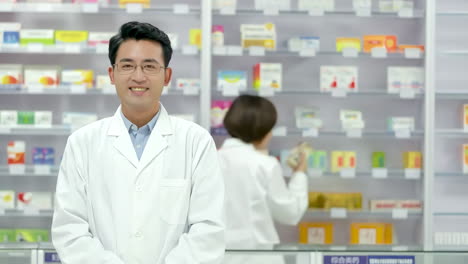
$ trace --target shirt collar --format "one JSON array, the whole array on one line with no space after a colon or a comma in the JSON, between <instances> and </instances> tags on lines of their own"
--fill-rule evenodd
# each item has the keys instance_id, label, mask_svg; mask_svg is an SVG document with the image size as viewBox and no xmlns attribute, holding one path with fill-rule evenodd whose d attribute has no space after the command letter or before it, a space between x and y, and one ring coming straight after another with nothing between
<instances>
[{"instance_id":1,"label":"shirt collar","mask_svg":"<svg viewBox=\"0 0 468 264\"><path fill-rule=\"evenodd\" d=\"M142 129L147 129L149 133L151 133L155 126L159 117L161 112L161 107L160 109L154 117L145 125L139 128ZM121 116L126 127L129 132L135 132L138 130L139 130L137 126L127 119L124 115L122 111L121 112Z\"/></svg>"}]
</instances>

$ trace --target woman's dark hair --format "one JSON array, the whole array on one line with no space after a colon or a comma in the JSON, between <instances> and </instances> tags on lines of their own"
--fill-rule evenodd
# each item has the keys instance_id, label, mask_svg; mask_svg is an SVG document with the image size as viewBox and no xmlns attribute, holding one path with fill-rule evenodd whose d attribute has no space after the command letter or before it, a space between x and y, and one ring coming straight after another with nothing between
<instances>
[{"instance_id":1,"label":"woman's dark hair","mask_svg":"<svg viewBox=\"0 0 468 264\"><path fill-rule=\"evenodd\" d=\"M128 22L122 25L119 30L119 33L115 35L110 39L109 48L109 57L111 65L114 65L118 50L121 44L125 41L130 39L139 40L148 40L157 42L161 44L163 52L164 62L164 67L168 67L170 61L172 56L172 49L170 41L168 36L162 31L156 27L148 23L143 23L132 21L133 22Z\"/></svg>"},{"instance_id":2,"label":"woman's dark hair","mask_svg":"<svg viewBox=\"0 0 468 264\"><path fill-rule=\"evenodd\" d=\"M262 97L250 95L241 95L234 100L223 121L224 125L228 132L232 137L240 139L245 142L248 143L256 142L262 140L273 128L277 120L277 114L276 109L272 102Z\"/></svg>"}]
</instances>

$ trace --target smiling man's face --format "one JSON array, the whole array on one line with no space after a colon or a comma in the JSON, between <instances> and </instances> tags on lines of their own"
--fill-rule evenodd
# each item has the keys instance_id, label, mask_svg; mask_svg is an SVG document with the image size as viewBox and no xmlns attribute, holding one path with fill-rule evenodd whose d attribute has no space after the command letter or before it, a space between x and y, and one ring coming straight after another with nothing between
<instances>
[{"instance_id":1,"label":"smiling man's face","mask_svg":"<svg viewBox=\"0 0 468 264\"><path fill-rule=\"evenodd\" d=\"M123 112L130 111L150 111L159 107L159 102L163 87L169 83L172 73L170 68L164 69L163 51L160 43L147 40L137 40L131 39L123 42L118 49L114 67L109 68L109 75L111 79L111 83L115 85L117 93L121 101ZM135 65L137 66L134 72L126 71ZM143 71L141 65L147 69L147 74ZM159 70L153 67L161 67ZM149 74L152 70L156 71Z\"/></svg>"}]
</instances>

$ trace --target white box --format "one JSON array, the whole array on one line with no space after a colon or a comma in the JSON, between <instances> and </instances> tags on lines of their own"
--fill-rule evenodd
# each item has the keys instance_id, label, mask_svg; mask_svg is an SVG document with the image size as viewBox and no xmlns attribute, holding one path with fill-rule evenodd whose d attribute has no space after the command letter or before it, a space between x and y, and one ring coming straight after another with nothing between
<instances>
[{"instance_id":1,"label":"white box","mask_svg":"<svg viewBox=\"0 0 468 264\"><path fill-rule=\"evenodd\" d=\"M52 209L52 196L50 192L19 192L17 195L17 209L22 210L26 209L41 210L45 210Z\"/></svg>"},{"instance_id":2,"label":"white box","mask_svg":"<svg viewBox=\"0 0 468 264\"><path fill-rule=\"evenodd\" d=\"M14 209L15 207L14 203L15 201L15 192L10 190L0 190L0 209Z\"/></svg>"},{"instance_id":3,"label":"white box","mask_svg":"<svg viewBox=\"0 0 468 264\"><path fill-rule=\"evenodd\" d=\"M3 126L10 127L17 126L18 122L18 112L13 110L3 110L1 111L0 112L0 125Z\"/></svg>"},{"instance_id":4,"label":"white box","mask_svg":"<svg viewBox=\"0 0 468 264\"><path fill-rule=\"evenodd\" d=\"M34 122L35 120L35 126L51 127L52 125L52 111L35 111L34 113L35 117Z\"/></svg>"}]
</instances>

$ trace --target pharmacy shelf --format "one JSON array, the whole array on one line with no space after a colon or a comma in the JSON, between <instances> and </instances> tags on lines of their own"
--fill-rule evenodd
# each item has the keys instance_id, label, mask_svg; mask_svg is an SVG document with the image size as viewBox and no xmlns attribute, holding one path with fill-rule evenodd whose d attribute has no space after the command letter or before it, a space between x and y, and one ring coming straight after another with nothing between
<instances>
[{"instance_id":1,"label":"pharmacy shelf","mask_svg":"<svg viewBox=\"0 0 468 264\"><path fill-rule=\"evenodd\" d=\"M463 100L468 99L468 89L464 88L459 88L461 89L445 89L436 91L436 95L437 99L454 100Z\"/></svg>"},{"instance_id":2,"label":"pharmacy shelf","mask_svg":"<svg viewBox=\"0 0 468 264\"><path fill-rule=\"evenodd\" d=\"M341 251L349 253L350 252L381 252L385 253L396 252L404 252L406 255L408 251L421 251L423 247L412 245L320 245L298 244L280 244L275 246L274 251L323 251L323 253L341 252Z\"/></svg>"},{"instance_id":3,"label":"pharmacy shelf","mask_svg":"<svg viewBox=\"0 0 468 264\"><path fill-rule=\"evenodd\" d=\"M468 11L440 11L436 13L436 15L442 17L446 16L449 17L457 16L462 17L468 17Z\"/></svg>"},{"instance_id":4,"label":"pharmacy shelf","mask_svg":"<svg viewBox=\"0 0 468 264\"><path fill-rule=\"evenodd\" d=\"M306 95L323 96L339 98L343 98L342 95L336 94L329 92L322 92L318 90L313 88L299 89L289 89L285 88L285 89L281 91L277 91L272 94L266 94L259 91L253 89L249 89L244 91L239 91L239 94L245 94L264 96L268 97L277 96ZM390 98L413 99L424 99L424 93L418 93L414 94L414 98L401 98L400 94L388 93L385 87L378 90L361 90L357 92L350 92L345 94L345 98L348 97L373 96L386 97ZM237 97L238 94L226 94L220 91L212 91L213 97Z\"/></svg>"},{"instance_id":5,"label":"pharmacy shelf","mask_svg":"<svg viewBox=\"0 0 468 264\"><path fill-rule=\"evenodd\" d=\"M464 138L468 138L468 131L466 131L462 129L437 129L436 131L436 135L442 137L449 137Z\"/></svg>"},{"instance_id":6,"label":"pharmacy shelf","mask_svg":"<svg viewBox=\"0 0 468 264\"><path fill-rule=\"evenodd\" d=\"M350 220L359 219L370 219L381 218L388 219L403 220L409 218L422 218L422 212L407 211L407 218L403 216L403 217L392 213L392 211L380 212L365 211L351 210L346 210L346 216L342 217L343 215L336 214L333 210L316 210L308 209L304 216L305 219L315 218L320 219L352 219Z\"/></svg>"},{"instance_id":7,"label":"pharmacy shelf","mask_svg":"<svg viewBox=\"0 0 468 264\"><path fill-rule=\"evenodd\" d=\"M434 216L449 217L468 217L468 212L434 212L433 214Z\"/></svg>"},{"instance_id":8,"label":"pharmacy shelf","mask_svg":"<svg viewBox=\"0 0 468 264\"><path fill-rule=\"evenodd\" d=\"M76 89L72 88L69 86L59 86L56 88L32 89L28 89L28 87L19 85L0 85L0 94L9 95L36 95L40 94L49 95L111 95L116 96L115 88L105 90L93 88L88 89L84 88ZM199 93L188 94L181 90L170 89L167 93L163 93L162 96L198 96Z\"/></svg>"},{"instance_id":9,"label":"pharmacy shelf","mask_svg":"<svg viewBox=\"0 0 468 264\"><path fill-rule=\"evenodd\" d=\"M103 55L107 56L108 52L108 45L94 46L89 46L72 44L62 45L54 45L32 44L26 45L0 45L0 53L23 54L59 54L80 55L84 54L99 55ZM187 45L179 49L174 50L174 56L182 55L185 56L198 56L199 52L198 48L194 46Z\"/></svg>"},{"instance_id":10,"label":"pharmacy shelf","mask_svg":"<svg viewBox=\"0 0 468 264\"><path fill-rule=\"evenodd\" d=\"M404 170L388 170L387 177L378 177L378 175L374 175L371 171L355 171L355 177L349 177L343 176L339 173L323 172L322 175L316 174L312 174L310 169L308 173L310 178L319 179L334 179L338 178L356 180L363 180L367 181L371 179L382 180L418 180L418 179L406 177ZM423 172L421 170L421 178Z\"/></svg>"},{"instance_id":11,"label":"pharmacy shelf","mask_svg":"<svg viewBox=\"0 0 468 264\"><path fill-rule=\"evenodd\" d=\"M29 135L52 136L68 136L71 134L71 130L69 126L61 125L54 125L50 127L35 127L33 126L29 127L23 126L25 127L0 127L0 135Z\"/></svg>"},{"instance_id":12,"label":"pharmacy shelf","mask_svg":"<svg viewBox=\"0 0 468 264\"><path fill-rule=\"evenodd\" d=\"M370 53L360 52L354 55L348 55L344 53L335 51L320 51L309 53L307 51L301 52L290 51L286 49L279 49L275 51L272 51L254 48L250 49L244 49L235 45L236 49L232 50L227 46L225 47L215 47L212 51L213 56L217 57L222 56L243 56L245 55L263 57L288 57L307 58L311 58L319 56L333 56L338 57L359 59L363 58L384 59L424 59L424 53L417 57L412 57L402 52L387 53L385 57L381 57L377 55Z\"/></svg>"},{"instance_id":13,"label":"pharmacy shelf","mask_svg":"<svg viewBox=\"0 0 468 264\"><path fill-rule=\"evenodd\" d=\"M313 17L330 16L355 16L364 17L357 12L349 9L345 10L326 11L324 12L319 10L315 11L293 10L295 9L287 10L266 10L244 9L240 9L230 10L224 9L226 10L213 10L213 15L218 16L230 16L234 15L239 16L263 16L261 15L270 16L287 16L289 15L297 17L298 16L309 16ZM399 14L395 12L390 13L377 11L378 10L371 10L370 16L366 17L369 18L411 18L423 18L425 11L423 10L414 10L413 15L408 17L404 13Z\"/></svg>"},{"instance_id":14,"label":"pharmacy shelf","mask_svg":"<svg viewBox=\"0 0 468 264\"><path fill-rule=\"evenodd\" d=\"M4 211L0 211L0 218L5 217L52 217L53 215L53 211L52 209L42 210L28 210L8 209L4 209Z\"/></svg>"},{"instance_id":15,"label":"pharmacy shelf","mask_svg":"<svg viewBox=\"0 0 468 264\"><path fill-rule=\"evenodd\" d=\"M36 171L34 166L32 165L26 165L25 168L25 172L21 174L13 174L11 173L8 165L1 165L0 168L0 177L19 177L23 176L28 177L45 177L43 176L50 177L57 177L59 168L58 166L51 166L49 170L50 170L50 173L46 173L45 175L42 171L38 170Z\"/></svg>"},{"instance_id":16,"label":"pharmacy shelf","mask_svg":"<svg viewBox=\"0 0 468 264\"><path fill-rule=\"evenodd\" d=\"M132 14L145 13L157 15L200 15L200 7L193 7L186 5L160 6L155 7L143 8L134 5L126 8L121 8L117 5L107 5L107 6L95 4L84 4L62 3L3 3L0 6L0 12L17 13L55 13L59 14L68 13L76 13L80 14L93 13L97 13L102 14L106 13L115 14L121 14L123 15L127 13Z\"/></svg>"},{"instance_id":17,"label":"pharmacy shelf","mask_svg":"<svg viewBox=\"0 0 468 264\"><path fill-rule=\"evenodd\" d=\"M443 50L439 52L440 55L455 56L468 56L468 50Z\"/></svg>"},{"instance_id":18,"label":"pharmacy shelf","mask_svg":"<svg viewBox=\"0 0 468 264\"><path fill-rule=\"evenodd\" d=\"M437 172L433 175L437 178L441 178L440 179L444 178L449 179L468 179L468 174L465 174L461 172Z\"/></svg>"}]
</instances>

